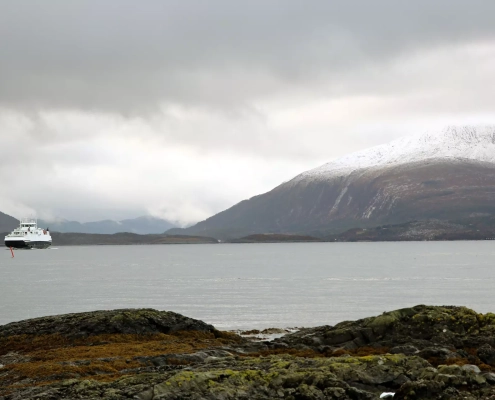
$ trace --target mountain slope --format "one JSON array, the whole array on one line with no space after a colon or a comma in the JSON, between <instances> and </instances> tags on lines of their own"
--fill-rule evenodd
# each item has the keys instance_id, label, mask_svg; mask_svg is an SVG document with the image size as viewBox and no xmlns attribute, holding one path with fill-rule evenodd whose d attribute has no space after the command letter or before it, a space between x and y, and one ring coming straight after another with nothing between
<instances>
[{"instance_id":1,"label":"mountain slope","mask_svg":"<svg viewBox=\"0 0 495 400\"><path fill-rule=\"evenodd\" d=\"M1 212L0 213L0 232L10 232L19 226L19 221L16 219L8 215Z\"/></svg>"},{"instance_id":2,"label":"mountain slope","mask_svg":"<svg viewBox=\"0 0 495 400\"><path fill-rule=\"evenodd\" d=\"M258 233L300 233L324 235L342 232L350 228L394 224L431 218L445 220L474 217L495 214L495 127L450 128L435 134L426 134L400 139L391 143L353 154L310 171L305 172L267 193L252 198L180 232L184 234L198 234L227 239Z\"/></svg>"}]
</instances>

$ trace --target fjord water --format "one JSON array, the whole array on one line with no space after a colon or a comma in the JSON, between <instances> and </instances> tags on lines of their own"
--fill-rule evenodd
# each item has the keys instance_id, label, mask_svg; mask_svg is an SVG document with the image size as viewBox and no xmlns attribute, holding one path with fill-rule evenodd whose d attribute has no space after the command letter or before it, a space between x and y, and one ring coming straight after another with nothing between
<instances>
[{"instance_id":1,"label":"fjord water","mask_svg":"<svg viewBox=\"0 0 495 400\"><path fill-rule=\"evenodd\" d=\"M495 312L495 241L472 242L321 243L115 246L62 247L46 250L17 251L12 259L8 250L0 252L0 324L41 316L105 309L147 307L172 311L203 320L221 329L315 326L380 314L384 311L421 304L442 305L465 305L479 312Z\"/></svg>"}]
</instances>

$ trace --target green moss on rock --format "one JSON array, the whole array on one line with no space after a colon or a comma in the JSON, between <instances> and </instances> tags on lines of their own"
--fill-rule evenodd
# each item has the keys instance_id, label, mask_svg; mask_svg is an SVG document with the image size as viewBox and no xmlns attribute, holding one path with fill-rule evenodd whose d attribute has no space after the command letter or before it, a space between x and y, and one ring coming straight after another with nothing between
<instances>
[{"instance_id":1,"label":"green moss on rock","mask_svg":"<svg viewBox=\"0 0 495 400\"><path fill-rule=\"evenodd\" d=\"M31 335L44 335L57 334L70 338L106 334L144 334L169 333L179 331L192 331L215 332L214 327L199 320L192 319L173 312L150 309L120 309L122 310L100 311L60 315L31 319L0 326L0 337L5 337L24 334Z\"/></svg>"}]
</instances>

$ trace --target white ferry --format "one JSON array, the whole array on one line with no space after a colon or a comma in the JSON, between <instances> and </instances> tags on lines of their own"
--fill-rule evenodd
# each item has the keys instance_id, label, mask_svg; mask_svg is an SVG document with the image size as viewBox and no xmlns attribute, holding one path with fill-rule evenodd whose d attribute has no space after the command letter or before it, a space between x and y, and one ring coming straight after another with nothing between
<instances>
[{"instance_id":1,"label":"white ferry","mask_svg":"<svg viewBox=\"0 0 495 400\"><path fill-rule=\"evenodd\" d=\"M42 229L37 227L37 220L33 219L22 219L19 227L5 237L5 246L17 249L29 249L33 248L40 249L47 249L52 243L52 239L48 229Z\"/></svg>"}]
</instances>

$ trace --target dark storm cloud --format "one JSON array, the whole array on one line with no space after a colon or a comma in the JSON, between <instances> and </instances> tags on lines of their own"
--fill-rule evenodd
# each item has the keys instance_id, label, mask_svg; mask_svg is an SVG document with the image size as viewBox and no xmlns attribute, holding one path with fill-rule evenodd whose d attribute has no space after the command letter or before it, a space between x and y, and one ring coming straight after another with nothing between
<instances>
[{"instance_id":1,"label":"dark storm cloud","mask_svg":"<svg viewBox=\"0 0 495 400\"><path fill-rule=\"evenodd\" d=\"M292 91L316 90L324 81L326 94L342 94L351 86L359 92L359 79L366 80L366 70L380 68L402 55L439 47L493 39L495 35L493 24L495 2L489 0L465 1L442 0L434 1L284 1L280 0L240 2L228 0L204 1L141 1L115 0L97 1L59 0L43 1L3 0L0 4L0 105L9 108L70 108L127 113L151 110L163 103L219 107L225 110L250 106L252 102L270 95Z\"/></svg>"}]
</instances>

